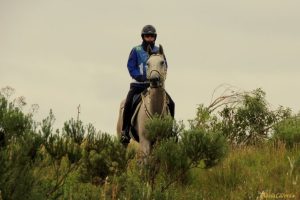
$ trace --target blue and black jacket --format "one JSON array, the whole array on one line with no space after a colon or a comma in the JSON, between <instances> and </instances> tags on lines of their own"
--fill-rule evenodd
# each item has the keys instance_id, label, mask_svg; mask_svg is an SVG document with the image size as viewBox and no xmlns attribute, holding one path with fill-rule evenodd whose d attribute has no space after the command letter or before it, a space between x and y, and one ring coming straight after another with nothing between
<instances>
[{"instance_id":1,"label":"blue and black jacket","mask_svg":"<svg viewBox=\"0 0 300 200\"><path fill-rule=\"evenodd\" d=\"M146 72L147 68L146 63L148 59L148 54L146 50L146 46L144 42L143 43L143 44L137 46L132 49L130 53L127 65L128 70L130 74L130 76L138 82L144 82L147 80L146 76ZM157 53L159 49L157 46L153 45L152 46L152 51L153 53Z\"/></svg>"}]
</instances>

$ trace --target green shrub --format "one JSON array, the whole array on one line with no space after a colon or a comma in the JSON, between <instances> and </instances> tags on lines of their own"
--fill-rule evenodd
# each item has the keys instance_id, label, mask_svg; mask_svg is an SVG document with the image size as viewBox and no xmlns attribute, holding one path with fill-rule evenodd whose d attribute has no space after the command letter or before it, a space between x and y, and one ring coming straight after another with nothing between
<instances>
[{"instance_id":1,"label":"green shrub","mask_svg":"<svg viewBox=\"0 0 300 200\"><path fill-rule=\"evenodd\" d=\"M9 101L5 96L0 94L0 199L134 199L228 199L254 199L264 192L283 192L294 194L296 199L300 198L299 177L300 169L299 144L300 121L298 116L289 117L288 110L271 111L264 102L264 93L257 92L257 96L250 95L236 107L225 107L219 116L211 112L209 107L199 106L196 119L191 121L190 128L185 129L184 125L170 118L161 119L156 117L149 121L147 128L154 147L144 163L136 157L136 152L132 149L125 149L116 137L97 131L91 124L85 125L79 118L66 121L62 130L54 130L53 126L55 118L52 112L40 123L32 121L32 114L24 114L22 107L26 104L24 99ZM232 146L229 156L226 156L229 149L226 140L233 142L230 137L239 138L244 142L246 132L252 130L254 135L258 132L264 131L263 127L269 129L261 135L268 134L274 130L273 138L276 142L271 141L263 145L243 146ZM249 140L249 144L257 140ZM285 144L289 147L287 150Z\"/></svg>"},{"instance_id":2,"label":"green shrub","mask_svg":"<svg viewBox=\"0 0 300 200\"><path fill-rule=\"evenodd\" d=\"M231 144L238 145L253 145L263 143L268 139L273 130L274 125L278 122L292 115L290 109L281 107L275 110L271 110L266 99L266 94L261 88L248 92L236 92L232 91L232 93L227 95L221 96L214 100L212 104L206 107L203 104L199 105L195 119L190 121L191 127L203 129L215 132L221 132Z\"/></svg>"},{"instance_id":3,"label":"green shrub","mask_svg":"<svg viewBox=\"0 0 300 200\"><path fill-rule=\"evenodd\" d=\"M172 117L168 116L164 118L161 118L157 116L155 116L147 123L146 124L146 130L148 130L147 133L148 133L147 138L154 143L154 142L172 138L178 138L179 134L183 129L184 127L182 123L179 123L173 120Z\"/></svg>"},{"instance_id":4,"label":"green shrub","mask_svg":"<svg viewBox=\"0 0 300 200\"><path fill-rule=\"evenodd\" d=\"M276 125L274 130L273 139L278 139L285 142L288 147L291 148L297 144L299 144L300 142L300 116L295 116L283 120L281 121L277 124Z\"/></svg>"},{"instance_id":5,"label":"green shrub","mask_svg":"<svg viewBox=\"0 0 300 200\"><path fill-rule=\"evenodd\" d=\"M226 141L224 137L221 133L217 132L208 132L203 129L191 129L183 133L181 142L183 150L188 158L189 158L192 165L197 166L200 161L204 161L206 167L208 168L213 166L219 162L226 155L227 151L227 146Z\"/></svg>"},{"instance_id":6,"label":"green shrub","mask_svg":"<svg viewBox=\"0 0 300 200\"><path fill-rule=\"evenodd\" d=\"M182 125L175 122L169 119L164 119L154 118L147 123L147 132L154 138L160 138L157 143L153 146L153 150L150 154L144 167L145 179L151 186L152 190L154 191L156 187L153 187L159 183L160 183L161 191L165 191L173 185L179 183L189 182L188 180L190 170L201 165L201 163L205 163L203 167L209 168L219 163L226 154L227 150L227 145L225 139L221 134L201 129L196 129L184 130ZM163 135L165 137L159 137Z\"/></svg>"}]
</instances>

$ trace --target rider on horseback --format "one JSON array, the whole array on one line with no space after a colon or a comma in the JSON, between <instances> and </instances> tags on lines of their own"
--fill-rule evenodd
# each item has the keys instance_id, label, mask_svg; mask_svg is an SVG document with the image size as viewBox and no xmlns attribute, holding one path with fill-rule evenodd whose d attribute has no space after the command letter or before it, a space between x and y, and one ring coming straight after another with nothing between
<instances>
[{"instance_id":1,"label":"rider on horseback","mask_svg":"<svg viewBox=\"0 0 300 200\"><path fill-rule=\"evenodd\" d=\"M146 75L146 61L148 60L149 56L147 52L147 47L150 45L153 53L157 53L159 49L155 44L155 41L157 36L156 29L151 25L147 25L142 28L141 36L143 40L142 44L135 47L131 50L128 61L127 65L130 75L134 80L130 85L130 89L127 95L124 107L123 118L123 122L121 136L121 142L124 144L128 144L130 140L130 134L129 136L131 118L133 113L132 109L133 97L136 95L141 93L151 85L147 80ZM172 117L174 118L175 106L174 102L172 100L169 95L167 95L169 99L169 109Z\"/></svg>"}]
</instances>

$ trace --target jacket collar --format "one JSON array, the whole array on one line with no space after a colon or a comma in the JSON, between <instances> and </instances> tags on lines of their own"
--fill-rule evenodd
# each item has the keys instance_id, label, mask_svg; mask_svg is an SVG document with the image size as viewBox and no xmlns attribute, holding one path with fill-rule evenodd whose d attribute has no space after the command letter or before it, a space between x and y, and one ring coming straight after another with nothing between
<instances>
[{"instance_id":1,"label":"jacket collar","mask_svg":"<svg viewBox=\"0 0 300 200\"><path fill-rule=\"evenodd\" d=\"M142 42L142 47L144 51L147 51L147 46L148 48L149 43L148 43L145 41ZM154 43L150 43L151 48L152 48L153 51L155 45L155 41Z\"/></svg>"}]
</instances>

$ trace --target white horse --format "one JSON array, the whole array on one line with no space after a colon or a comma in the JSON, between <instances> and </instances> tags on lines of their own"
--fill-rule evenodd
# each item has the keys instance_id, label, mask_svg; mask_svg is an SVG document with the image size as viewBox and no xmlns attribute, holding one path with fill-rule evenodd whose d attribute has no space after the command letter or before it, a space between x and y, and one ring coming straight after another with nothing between
<instances>
[{"instance_id":1,"label":"white horse","mask_svg":"<svg viewBox=\"0 0 300 200\"><path fill-rule=\"evenodd\" d=\"M136 130L138 137L140 145L141 152L145 155L149 155L151 148L151 143L154 141L150 141L147 136L147 131L145 127L146 123L150 119L155 115L162 117L170 114L169 108L167 104L169 100L166 93L165 88L165 83L167 72L167 67L164 54L163 49L161 45L159 45L158 53L152 53L150 47L148 50L149 58L147 62L147 79L150 83L150 87L146 91L141 94L142 100L140 104L137 108L133 116L132 123L132 127ZM117 126L117 131L119 138L121 135L121 131L123 120L123 113L125 100L123 100L120 107L119 116ZM133 136L132 139L136 139Z\"/></svg>"}]
</instances>

